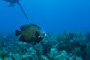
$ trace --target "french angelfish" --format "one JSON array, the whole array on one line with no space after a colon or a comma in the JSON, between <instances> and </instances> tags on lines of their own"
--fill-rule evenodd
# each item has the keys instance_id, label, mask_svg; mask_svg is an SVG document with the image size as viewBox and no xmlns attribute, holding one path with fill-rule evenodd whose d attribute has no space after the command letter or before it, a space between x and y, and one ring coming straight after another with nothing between
<instances>
[{"instance_id":1,"label":"french angelfish","mask_svg":"<svg viewBox=\"0 0 90 60\"><path fill-rule=\"evenodd\" d=\"M40 31L41 28L35 24L27 24L23 25L20 27L21 31L17 30L15 32L16 37L17 36L21 35L22 36L18 39L21 41L26 42L34 42L35 44L40 42L44 37L45 36L41 36Z\"/></svg>"}]
</instances>

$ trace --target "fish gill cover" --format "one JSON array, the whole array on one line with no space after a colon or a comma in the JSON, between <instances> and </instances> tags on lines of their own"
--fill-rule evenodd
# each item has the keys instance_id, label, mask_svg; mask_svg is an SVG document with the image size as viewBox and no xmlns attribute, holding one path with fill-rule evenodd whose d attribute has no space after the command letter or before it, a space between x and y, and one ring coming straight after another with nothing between
<instances>
[{"instance_id":1,"label":"fish gill cover","mask_svg":"<svg viewBox=\"0 0 90 60\"><path fill-rule=\"evenodd\" d=\"M19 5L17 1L17 0L0 0L0 36L0 60L90 60L90 27L90 1L88 0L21 0L18 2L22 5ZM30 42L28 43L24 41L21 41L19 40L20 36L16 37L15 34L15 30L19 29L20 31L17 32L21 33L20 27L21 26L28 24L29 24L32 23L38 26L42 29L43 29L46 34L46 36L41 40L35 44L34 44ZM31 27L27 27L29 28L27 30L25 26L26 31L25 29L23 32L24 32L24 36L29 37L27 36L31 35L30 33ZM41 39L41 34L40 36L37 32L37 38L34 39L38 41L39 36ZM26 20L25 15L27 18L28 15L28 20ZM24 7L22 8L24 9L20 8L20 6ZM26 36L28 32L28 34L30 35ZM20 9L21 9L23 10L21 11ZM14 1L13 3L11 2ZM25 13L23 12L25 11ZM33 42L35 42L34 40ZM8 2L5 2L6 1ZM8 7L9 6L11 7ZM24 13L24 16L23 14ZM26 15L27 13L27 16Z\"/></svg>"}]
</instances>

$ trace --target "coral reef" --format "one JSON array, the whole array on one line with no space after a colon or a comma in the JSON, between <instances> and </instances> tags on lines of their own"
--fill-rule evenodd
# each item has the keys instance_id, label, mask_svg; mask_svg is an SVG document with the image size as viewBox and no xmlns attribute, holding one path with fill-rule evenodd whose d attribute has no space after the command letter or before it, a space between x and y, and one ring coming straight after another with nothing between
<instances>
[{"instance_id":1,"label":"coral reef","mask_svg":"<svg viewBox=\"0 0 90 60\"><path fill-rule=\"evenodd\" d=\"M89 31L84 34L80 32L76 32L70 31L72 32L66 32L64 29L64 32L62 34L58 32L55 34L53 34L47 33L47 35L41 42L36 44L37 45L32 45L34 44L19 41L13 34L7 33L0 33L0 60L90 60L89 56L90 58L90 33Z\"/></svg>"}]
</instances>

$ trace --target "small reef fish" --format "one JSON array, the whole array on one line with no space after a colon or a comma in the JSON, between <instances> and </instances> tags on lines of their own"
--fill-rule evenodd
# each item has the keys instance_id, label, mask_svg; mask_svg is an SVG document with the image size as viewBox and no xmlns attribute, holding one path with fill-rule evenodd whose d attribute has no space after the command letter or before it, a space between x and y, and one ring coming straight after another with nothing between
<instances>
[{"instance_id":1,"label":"small reef fish","mask_svg":"<svg viewBox=\"0 0 90 60\"><path fill-rule=\"evenodd\" d=\"M26 42L34 42L34 44L39 43L46 35L44 31L41 31L41 28L35 24L26 24L24 25L23 25L20 27L21 31L17 30L15 32L16 37L17 36L21 35L22 36L18 39L21 41Z\"/></svg>"},{"instance_id":2,"label":"small reef fish","mask_svg":"<svg viewBox=\"0 0 90 60\"><path fill-rule=\"evenodd\" d=\"M11 4L7 7L13 7L15 3L17 3L21 9L27 20L28 18L26 14L21 5L19 2L19 0L2 0L8 2Z\"/></svg>"}]
</instances>

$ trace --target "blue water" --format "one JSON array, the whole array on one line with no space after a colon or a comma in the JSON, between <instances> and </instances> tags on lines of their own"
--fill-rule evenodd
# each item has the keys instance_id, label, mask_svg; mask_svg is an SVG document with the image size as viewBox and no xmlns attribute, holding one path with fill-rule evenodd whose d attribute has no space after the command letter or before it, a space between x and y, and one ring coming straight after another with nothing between
<instances>
[{"instance_id":1,"label":"blue water","mask_svg":"<svg viewBox=\"0 0 90 60\"><path fill-rule=\"evenodd\" d=\"M60 32L64 30L65 28L68 31L74 30L75 31L81 31L83 32L87 30L90 30L90 0L20 0L20 3L22 6L29 19L27 20L21 10L19 6L18 7L18 3L17 5L16 3L14 7L8 7L9 3L7 2L3 2L5 1L0 0L0 32L11 32L17 30L15 29L19 29L20 26L24 24L30 23L34 23L38 25L46 31L55 32L60 31Z\"/></svg>"}]
</instances>

